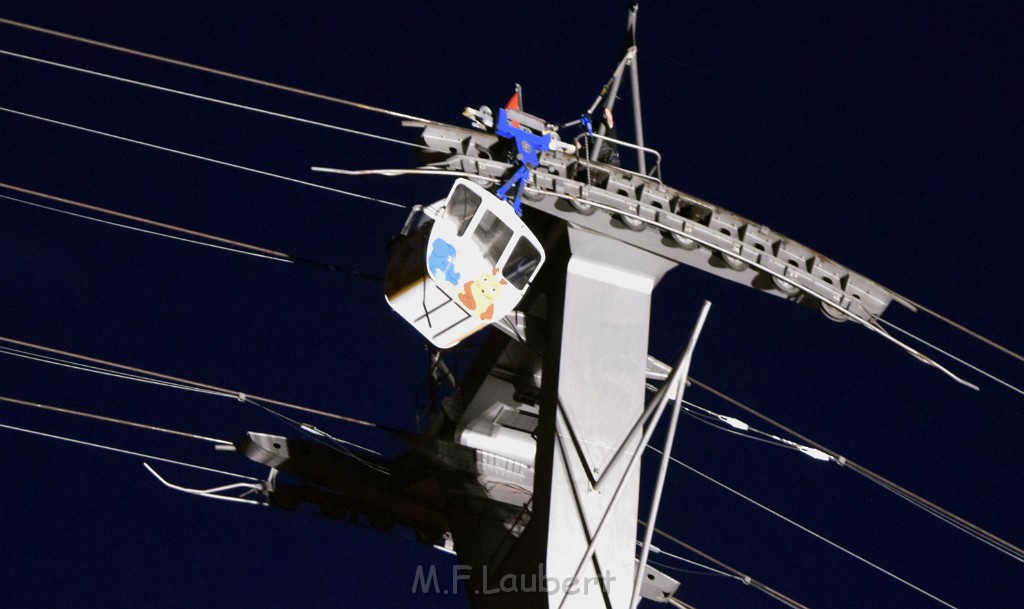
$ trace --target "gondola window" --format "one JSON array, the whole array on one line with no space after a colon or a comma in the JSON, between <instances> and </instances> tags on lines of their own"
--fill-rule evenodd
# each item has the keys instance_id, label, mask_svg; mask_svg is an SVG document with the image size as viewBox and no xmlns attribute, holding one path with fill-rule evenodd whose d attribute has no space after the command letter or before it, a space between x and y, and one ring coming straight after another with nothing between
<instances>
[{"instance_id":1,"label":"gondola window","mask_svg":"<svg viewBox=\"0 0 1024 609\"><path fill-rule=\"evenodd\" d=\"M485 209L483 214L472 236L474 243L479 249L483 258L492 266L496 266L512 237L514 229L501 221L495 214Z\"/></svg>"},{"instance_id":2,"label":"gondola window","mask_svg":"<svg viewBox=\"0 0 1024 609\"><path fill-rule=\"evenodd\" d=\"M457 226L457 236L463 236L480 206L482 202L481 196L459 183L450 197L446 214L453 225Z\"/></svg>"},{"instance_id":3,"label":"gondola window","mask_svg":"<svg viewBox=\"0 0 1024 609\"><path fill-rule=\"evenodd\" d=\"M541 259L541 254L533 244L526 238L519 238L514 247L505 265L503 272L505 279L521 292L525 289L529 280Z\"/></svg>"}]
</instances>

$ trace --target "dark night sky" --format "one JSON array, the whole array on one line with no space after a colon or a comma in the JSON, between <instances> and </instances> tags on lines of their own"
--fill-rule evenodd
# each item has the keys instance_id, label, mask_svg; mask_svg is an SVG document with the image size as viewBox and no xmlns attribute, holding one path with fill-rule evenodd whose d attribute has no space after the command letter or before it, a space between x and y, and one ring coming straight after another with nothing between
<instances>
[{"instance_id":1,"label":"dark night sky","mask_svg":"<svg viewBox=\"0 0 1024 609\"><path fill-rule=\"evenodd\" d=\"M640 65L647 142L663 152L665 182L778 230L893 289L1018 350L1024 349L1019 317L1022 121L1023 10L1016 3L909 3L854 6L849 3L646 3L640 10ZM420 340L387 306L373 283L128 232L0 201L0 335L412 429L426 365ZM0 606L21 608L67 606L467 606L464 597L409 595L416 564L451 565L451 558L416 544L408 530L384 534L318 517L204 500L161 488L134 459L3 430L5 495L0 512ZM271 9L244 3L91 3L9 2L0 16L459 125L462 107L503 104L517 81L524 86L526 109L555 123L572 119L589 105L617 59L628 3L280 3ZM703 299L714 302L692 369L694 376L1008 540L1022 545L1024 398L959 367L982 391L966 390L868 332L691 269L678 269L655 292L651 353L667 361L681 348ZM0 113L0 181L375 273L383 271L385 243L403 224L404 211ZM674 453L690 464L963 609L1021 607L1023 565L959 534L848 471L723 433L684 416ZM412 150L0 56L0 105L409 205L435 201L450 188L446 180L313 175L310 165L362 168L415 166ZM936 603L689 473L674 467L662 506L661 527L814 609L870 607L933 608ZM272 417L236 401L129 383L2 357L0 395L121 416L231 440L248 430L288 432ZM417 135L392 119L0 25L0 48L411 141ZM2 405L0 421L257 475L262 470L203 444ZM885 318L935 341L1016 385L1024 384L1021 365L928 317L892 307ZM739 581L680 573L680 597L700 609L782 607ZM163 465L157 469L176 482L199 487L223 484L223 478ZM391 447L388 438L327 420L311 421L340 436ZM696 388L687 395L702 406L756 422Z\"/></svg>"}]
</instances>

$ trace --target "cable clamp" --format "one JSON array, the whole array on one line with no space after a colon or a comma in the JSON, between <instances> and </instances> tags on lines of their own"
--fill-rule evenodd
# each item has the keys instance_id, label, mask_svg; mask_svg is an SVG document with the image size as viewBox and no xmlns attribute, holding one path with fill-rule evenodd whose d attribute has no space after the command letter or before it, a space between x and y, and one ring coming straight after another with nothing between
<instances>
[{"instance_id":1,"label":"cable clamp","mask_svg":"<svg viewBox=\"0 0 1024 609\"><path fill-rule=\"evenodd\" d=\"M306 423L300 424L300 429L312 435L328 438L334 440L334 438L330 437L324 432L320 430L314 426Z\"/></svg>"},{"instance_id":2,"label":"cable clamp","mask_svg":"<svg viewBox=\"0 0 1024 609\"><path fill-rule=\"evenodd\" d=\"M818 449L806 446L800 446L799 451L813 459L824 461L828 461L832 460L832 457L826 453Z\"/></svg>"},{"instance_id":3,"label":"cable clamp","mask_svg":"<svg viewBox=\"0 0 1024 609\"><path fill-rule=\"evenodd\" d=\"M736 418L724 415L718 415L718 418L723 422L734 428L744 431L748 431L750 428L748 424Z\"/></svg>"}]
</instances>

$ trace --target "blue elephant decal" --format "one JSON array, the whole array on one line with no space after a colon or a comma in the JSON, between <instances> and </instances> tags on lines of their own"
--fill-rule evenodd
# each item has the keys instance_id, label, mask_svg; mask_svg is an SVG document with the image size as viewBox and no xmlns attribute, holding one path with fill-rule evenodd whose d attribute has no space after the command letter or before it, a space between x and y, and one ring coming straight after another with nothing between
<instances>
[{"instance_id":1,"label":"blue elephant decal","mask_svg":"<svg viewBox=\"0 0 1024 609\"><path fill-rule=\"evenodd\" d=\"M431 253L428 257L428 269L432 275L439 276L443 276L451 285L456 286L460 280L461 274L455 270L454 266L457 253L455 247L442 239L438 238L433 241Z\"/></svg>"}]
</instances>

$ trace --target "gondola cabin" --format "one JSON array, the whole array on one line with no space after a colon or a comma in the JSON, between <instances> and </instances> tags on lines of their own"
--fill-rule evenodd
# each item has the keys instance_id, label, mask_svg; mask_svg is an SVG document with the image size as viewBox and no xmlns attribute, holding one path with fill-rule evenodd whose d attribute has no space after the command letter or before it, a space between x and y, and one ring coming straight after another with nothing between
<instances>
[{"instance_id":1,"label":"gondola cabin","mask_svg":"<svg viewBox=\"0 0 1024 609\"><path fill-rule=\"evenodd\" d=\"M538 239L516 214L512 206L471 181L461 178L456 180L447 198L427 207L414 209L400 236L391 243L385 283L385 294L389 305L433 344L440 348L448 348L511 312L518 304L544 262L545 255Z\"/></svg>"}]
</instances>

